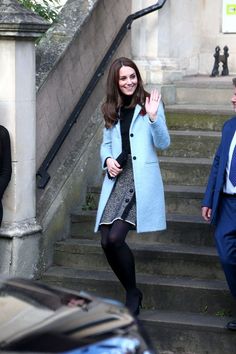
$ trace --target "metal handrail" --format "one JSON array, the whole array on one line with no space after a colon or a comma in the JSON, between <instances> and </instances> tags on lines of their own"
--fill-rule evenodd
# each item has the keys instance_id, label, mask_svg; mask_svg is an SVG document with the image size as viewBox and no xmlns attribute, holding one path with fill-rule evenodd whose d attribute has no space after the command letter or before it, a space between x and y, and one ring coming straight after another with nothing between
<instances>
[{"instance_id":1,"label":"metal handrail","mask_svg":"<svg viewBox=\"0 0 236 354\"><path fill-rule=\"evenodd\" d=\"M37 187L43 190L51 178L47 170L51 164L71 129L73 125L77 120L83 108L84 107L93 91L108 65L113 55L123 39L125 35L131 27L133 21L150 13L160 9L164 6L166 0L162 0L154 5L148 7L128 16L124 22L112 43L94 74L91 79L77 104L65 124L48 153L46 157L41 165L38 170L36 176L41 178L37 180Z\"/></svg>"}]
</instances>

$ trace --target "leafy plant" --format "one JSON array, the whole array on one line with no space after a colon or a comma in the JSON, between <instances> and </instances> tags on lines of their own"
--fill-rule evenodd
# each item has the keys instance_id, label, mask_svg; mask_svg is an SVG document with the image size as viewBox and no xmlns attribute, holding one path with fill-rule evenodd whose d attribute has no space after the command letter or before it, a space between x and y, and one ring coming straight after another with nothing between
<instances>
[{"instance_id":1,"label":"leafy plant","mask_svg":"<svg viewBox=\"0 0 236 354\"><path fill-rule=\"evenodd\" d=\"M232 314L230 310L222 309L216 312L216 316L223 317L227 316L230 317L232 316Z\"/></svg>"},{"instance_id":2,"label":"leafy plant","mask_svg":"<svg viewBox=\"0 0 236 354\"><path fill-rule=\"evenodd\" d=\"M88 194L86 197L86 204L82 206L82 210L95 210L97 206L96 203L96 201L93 195L94 194Z\"/></svg>"},{"instance_id":3,"label":"leafy plant","mask_svg":"<svg viewBox=\"0 0 236 354\"><path fill-rule=\"evenodd\" d=\"M52 22L56 20L58 13L63 5L60 5L60 0L18 0L22 5L31 10L48 21Z\"/></svg>"}]
</instances>

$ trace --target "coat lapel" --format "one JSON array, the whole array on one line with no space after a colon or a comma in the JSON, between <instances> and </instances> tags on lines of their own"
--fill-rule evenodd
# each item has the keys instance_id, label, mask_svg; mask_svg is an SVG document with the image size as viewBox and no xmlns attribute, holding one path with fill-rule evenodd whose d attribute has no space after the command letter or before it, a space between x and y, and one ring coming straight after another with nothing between
<instances>
[{"instance_id":1,"label":"coat lapel","mask_svg":"<svg viewBox=\"0 0 236 354\"><path fill-rule=\"evenodd\" d=\"M235 123L225 136L225 142L223 144L224 154L223 152L224 163L225 167L228 160L228 155L231 143L232 140L235 133L236 127Z\"/></svg>"},{"instance_id":2,"label":"coat lapel","mask_svg":"<svg viewBox=\"0 0 236 354\"><path fill-rule=\"evenodd\" d=\"M118 120L118 121L114 126L114 128L117 132L121 140L121 135L120 124L120 120Z\"/></svg>"}]
</instances>

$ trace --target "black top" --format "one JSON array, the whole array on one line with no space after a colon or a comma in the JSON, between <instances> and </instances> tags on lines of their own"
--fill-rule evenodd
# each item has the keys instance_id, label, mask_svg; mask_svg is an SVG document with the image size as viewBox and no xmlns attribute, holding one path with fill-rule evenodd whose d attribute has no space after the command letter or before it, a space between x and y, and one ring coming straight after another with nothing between
<instances>
[{"instance_id":1,"label":"black top","mask_svg":"<svg viewBox=\"0 0 236 354\"><path fill-rule=\"evenodd\" d=\"M134 112L134 108L130 108L122 107L120 110L120 125L121 129L122 145L122 152L129 154L131 153L129 135L129 131L130 127Z\"/></svg>"},{"instance_id":2,"label":"black top","mask_svg":"<svg viewBox=\"0 0 236 354\"><path fill-rule=\"evenodd\" d=\"M11 154L10 137L7 129L4 127L0 125L0 199L1 201L4 192L11 178L12 169L11 160Z\"/></svg>"},{"instance_id":3,"label":"black top","mask_svg":"<svg viewBox=\"0 0 236 354\"><path fill-rule=\"evenodd\" d=\"M122 144L122 153L118 156L118 161L122 167L122 161L127 159L127 154L131 154L129 135L129 131L134 112L135 107L130 108L128 107L131 101L132 97L127 96L123 96L123 103L124 105L119 109L117 113L117 117L120 121L121 134ZM107 157L104 163L104 167L106 166L106 162L109 157Z\"/></svg>"}]
</instances>

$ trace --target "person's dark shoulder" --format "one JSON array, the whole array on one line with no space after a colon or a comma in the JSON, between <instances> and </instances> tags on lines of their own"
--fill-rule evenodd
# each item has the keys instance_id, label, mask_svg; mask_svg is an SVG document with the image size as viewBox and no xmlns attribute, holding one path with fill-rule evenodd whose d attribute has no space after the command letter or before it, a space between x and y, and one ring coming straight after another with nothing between
<instances>
[{"instance_id":1,"label":"person's dark shoulder","mask_svg":"<svg viewBox=\"0 0 236 354\"><path fill-rule=\"evenodd\" d=\"M9 138L9 132L8 131L4 126L0 125L0 137L3 138Z\"/></svg>"},{"instance_id":2,"label":"person's dark shoulder","mask_svg":"<svg viewBox=\"0 0 236 354\"><path fill-rule=\"evenodd\" d=\"M235 129L236 131L236 116L235 116L231 118L226 121L223 126L222 130Z\"/></svg>"}]
</instances>

